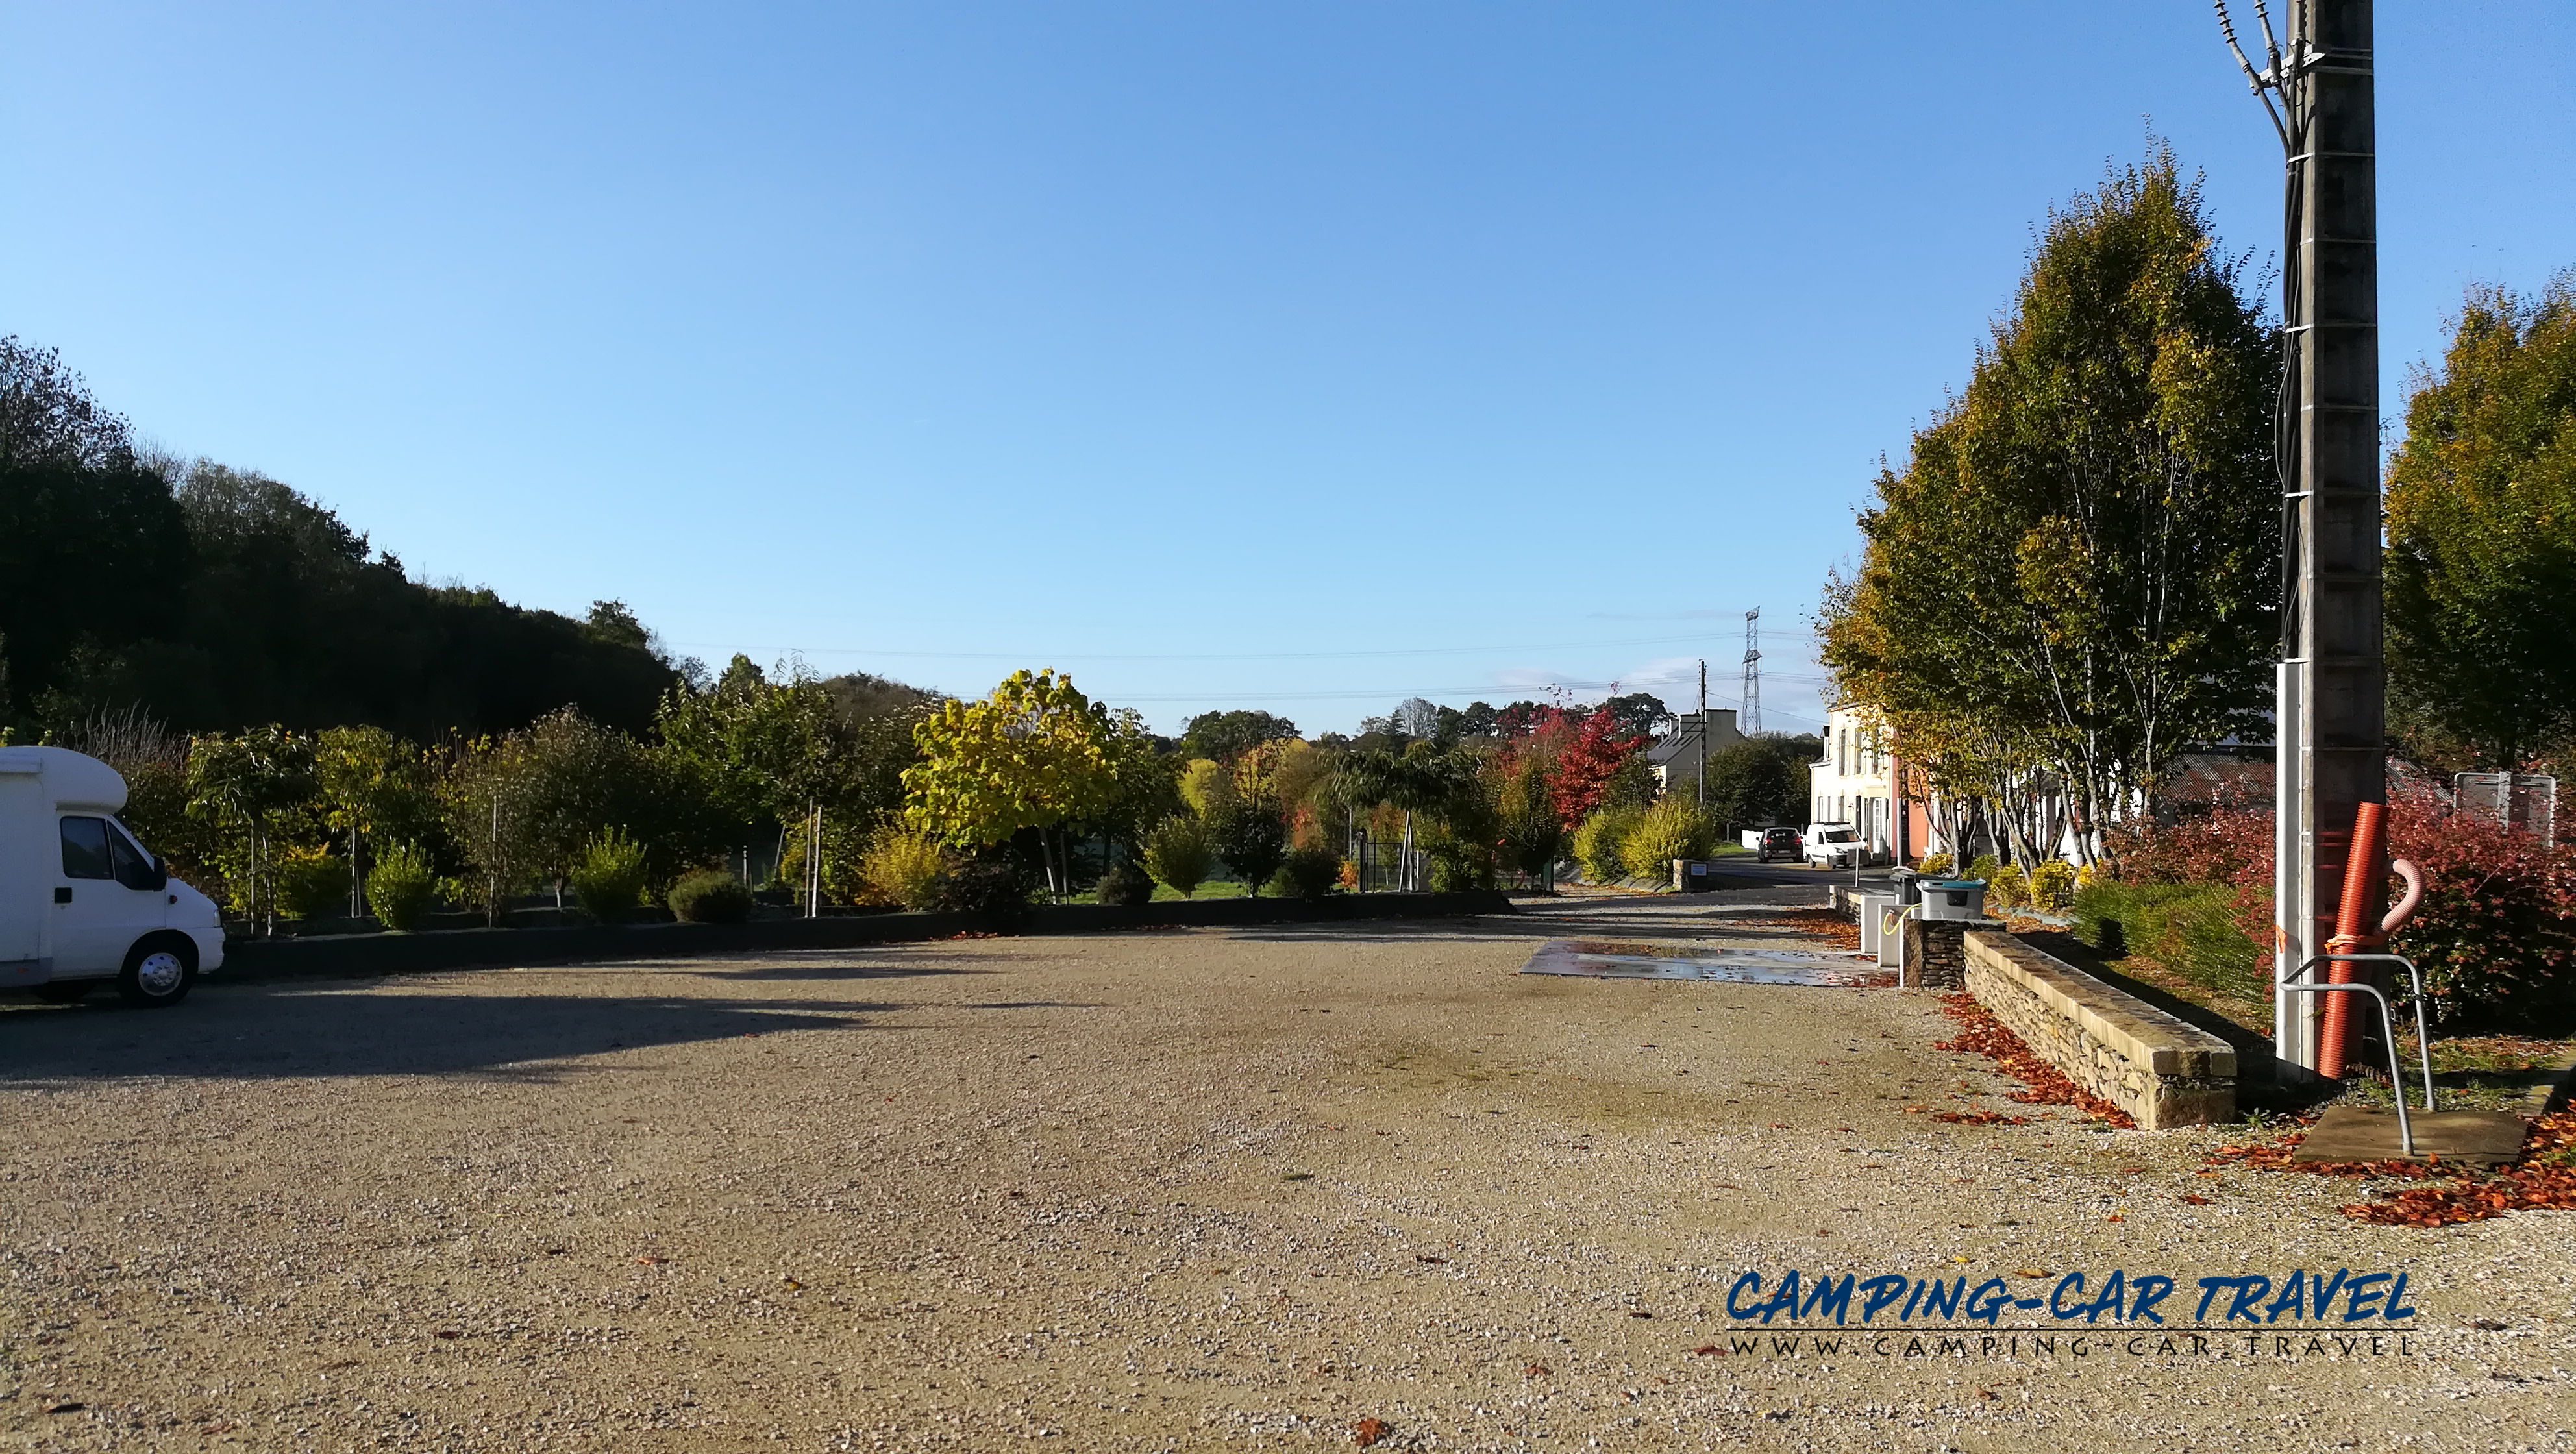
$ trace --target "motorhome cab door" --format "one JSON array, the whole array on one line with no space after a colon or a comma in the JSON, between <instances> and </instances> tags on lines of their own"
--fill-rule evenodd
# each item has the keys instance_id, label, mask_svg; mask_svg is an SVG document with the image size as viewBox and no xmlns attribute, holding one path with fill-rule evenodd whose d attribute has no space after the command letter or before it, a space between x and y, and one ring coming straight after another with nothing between
<instances>
[{"instance_id":1,"label":"motorhome cab door","mask_svg":"<svg viewBox=\"0 0 2576 1454\"><path fill-rule=\"evenodd\" d=\"M52 894L54 978L81 978L118 972L129 949L140 937L166 923L166 895L151 861L114 820L102 815L65 813L58 819L59 871Z\"/></svg>"}]
</instances>

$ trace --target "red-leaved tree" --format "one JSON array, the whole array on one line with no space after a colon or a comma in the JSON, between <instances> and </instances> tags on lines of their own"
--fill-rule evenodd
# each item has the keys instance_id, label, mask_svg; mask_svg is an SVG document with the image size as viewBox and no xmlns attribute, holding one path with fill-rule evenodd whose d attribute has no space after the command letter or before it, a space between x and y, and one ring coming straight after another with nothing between
<instances>
[{"instance_id":1,"label":"red-leaved tree","mask_svg":"<svg viewBox=\"0 0 2576 1454\"><path fill-rule=\"evenodd\" d=\"M1551 709L1549 717L1539 726L1538 735L1552 741L1556 764L1553 798L1561 821L1569 830L1585 821L1600 805L1614 775L1648 744L1647 737L1625 733L1610 712L1596 711L1583 714L1579 721L1561 709Z\"/></svg>"}]
</instances>

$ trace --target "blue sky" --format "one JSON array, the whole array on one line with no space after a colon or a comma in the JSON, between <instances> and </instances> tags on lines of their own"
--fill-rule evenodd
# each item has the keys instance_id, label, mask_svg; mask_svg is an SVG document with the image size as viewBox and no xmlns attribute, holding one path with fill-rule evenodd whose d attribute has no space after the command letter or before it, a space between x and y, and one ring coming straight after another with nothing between
<instances>
[{"instance_id":1,"label":"blue sky","mask_svg":"<svg viewBox=\"0 0 2576 1454\"><path fill-rule=\"evenodd\" d=\"M184 5L0 1L0 331L52 346L163 447L272 473L325 501L413 570L569 612L618 596L681 649L719 663L735 649L978 694L1016 665L1054 665L1167 729L1207 707L1262 706L1329 730L1417 693L1457 704L1622 681L1682 702L1705 655L1716 705L1734 704L1745 609L1764 608L1766 726L1813 726L1818 684L1803 629L1876 465L1961 381L2048 208L2142 153L2150 124L2198 169L2227 242L2268 262L2277 243L2279 150L2199 4L1646 4ZM2389 414L2472 280L2533 289L2576 257L2576 9L2560 0L2380 6L2384 315Z\"/></svg>"}]
</instances>

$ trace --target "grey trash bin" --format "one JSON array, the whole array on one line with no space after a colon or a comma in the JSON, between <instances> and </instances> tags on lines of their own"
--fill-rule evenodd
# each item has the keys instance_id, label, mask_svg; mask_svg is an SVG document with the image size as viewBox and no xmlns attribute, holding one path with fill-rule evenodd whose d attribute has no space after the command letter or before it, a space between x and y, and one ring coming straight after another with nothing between
<instances>
[{"instance_id":1,"label":"grey trash bin","mask_svg":"<svg viewBox=\"0 0 2576 1454\"><path fill-rule=\"evenodd\" d=\"M1917 881L1921 906L1918 917L1928 921L1976 921L1985 918L1983 907L1987 884L1986 880L1921 878Z\"/></svg>"}]
</instances>

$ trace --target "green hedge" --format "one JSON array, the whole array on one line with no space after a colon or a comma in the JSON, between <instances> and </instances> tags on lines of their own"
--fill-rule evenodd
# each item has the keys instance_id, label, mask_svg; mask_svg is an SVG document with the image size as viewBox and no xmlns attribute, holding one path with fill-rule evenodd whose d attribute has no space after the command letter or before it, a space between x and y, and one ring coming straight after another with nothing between
<instances>
[{"instance_id":1,"label":"green hedge","mask_svg":"<svg viewBox=\"0 0 2576 1454\"><path fill-rule=\"evenodd\" d=\"M686 923L737 924L748 922L754 905L751 889L730 872L722 870L697 870L683 876L668 892L666 900L676 919Z\"/></svg>"},{"instance_id":2,"label":"green hedge","mask_svg":"<svg viewBox=\"0 0 2576 1454\"><path fill-rule=\"evenodd\" d=\"M2122 882L2103 880L2077 891L2073 904L2076 937L2110 960L2140 953L2212 991L2257 1002L2267 999L2270 970L2261 944L2246 933L2239 922L2238 891L2228 885Z\"/></svg>"}]
</instances>

